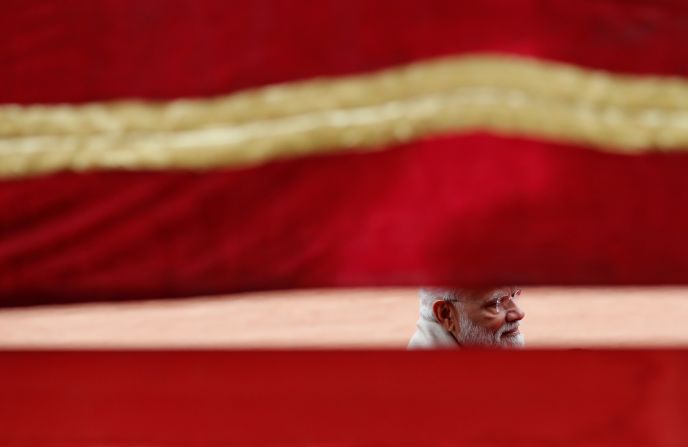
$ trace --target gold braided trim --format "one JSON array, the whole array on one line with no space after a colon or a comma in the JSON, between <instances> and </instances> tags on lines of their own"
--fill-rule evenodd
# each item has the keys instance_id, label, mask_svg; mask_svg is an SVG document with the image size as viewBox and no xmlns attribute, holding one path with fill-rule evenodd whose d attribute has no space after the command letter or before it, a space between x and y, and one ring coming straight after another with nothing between
<instances>
[{"instance_id":1,"label":"gold braided trim","mask_svg":"<svg viewBox=\"0 0 688 447\"><path fill-rule=\"evenodd\" d=\"M165 102L120 101L77 105L37 106L0 105L0 176L9 177L57 171L118 168L131 169L206 168L250 165L280 158L351 149L362 150L405 142L436 133L487 130L502 134L521 135L592 146L619 153L638 153L653 150L688 150L688 81L679 78L623 76L562 64L505 56L473 55L422 62L369 74L282 84L211 99L180 100Z\"/></svg>"}]
</instances>

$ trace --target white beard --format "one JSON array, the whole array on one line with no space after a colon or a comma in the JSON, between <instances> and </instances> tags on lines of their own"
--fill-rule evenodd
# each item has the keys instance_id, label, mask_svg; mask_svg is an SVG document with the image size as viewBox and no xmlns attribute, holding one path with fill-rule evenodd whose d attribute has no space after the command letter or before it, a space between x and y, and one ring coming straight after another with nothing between
<instances>
[{"instance_id":1,"label":"white beard","mask_svg":"<svg viewBox=\"0 0 688 447\"><path fill-rule=\"evenodd\" d=\"M518 322L506 323L495 332L491 332L485 328L476 324L465 316L463 312L459 312L460 324L460 332L457 341L464 346L481 346L511 348L519 348L524 346L525 342L523 334L519 334L514 336L503 336L504 333L520 327Z\"/></svg>"}]
</instances>

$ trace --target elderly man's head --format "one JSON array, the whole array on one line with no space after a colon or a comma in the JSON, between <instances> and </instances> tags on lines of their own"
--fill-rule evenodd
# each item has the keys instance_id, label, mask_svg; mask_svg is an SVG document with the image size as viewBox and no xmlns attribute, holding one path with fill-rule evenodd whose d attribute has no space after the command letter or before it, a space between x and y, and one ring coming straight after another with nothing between
<instances>
[{"instance_id":1,"label":"elderly man's head","mask_svg":"<svg viewBox=\"0 0 688 447\"><path fill-rule=\"evenodd\" d=\"M520 320L524 318L525 314L519 306L518 299L521 291L514 287L501 287L488 289L465 289L425 288L420 290L421 314L425 319L433 320L437 322L456 339L460 346L520 347L524 345L524 338L519 329Z\"/></svg>"}]
</instances>

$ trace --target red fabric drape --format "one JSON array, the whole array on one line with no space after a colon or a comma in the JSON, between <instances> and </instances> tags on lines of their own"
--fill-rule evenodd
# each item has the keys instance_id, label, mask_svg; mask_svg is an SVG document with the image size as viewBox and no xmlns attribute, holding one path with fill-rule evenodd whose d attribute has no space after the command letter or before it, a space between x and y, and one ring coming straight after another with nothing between
<instances>
[{"instance_id":1,"label":"red fabric drape","mask_svg":"<svg viewBox=\"0 0 688 447\"><path fill-rule=\"evenodd\" d=\"M441 282L499 282L581 284L688 283L687 211L686 154L622 156L540 141L480 134L431 138L378 153L336 155L274 163L251 169L180 172L112 172L66 173L0 182L0 305L192 295L280 287L411 284ZM687 30L688 5L683 2L631 2L615 0L592 2L491 0L468 3L448 1L343 2L200 2L132 1L3 2L0 6L0 58L0 103L77 102L134 97L166 99L227 93L249 87L315 76L355 73L436 56L483 51L525 55L625 73L688 75L688 47L680 44Z\"/></svg>"},{"instance_id":2,"label":"red fabric drape","mask_svg":"<svg viewBox=\"0 0 688 447\"><path fill-rule=\"evenodd\" d=\"M521 0L488 0L459 3L451 0L323 1L293 1L151 0L144 2L133 0L72 0L57 2L11 0L0 3L1 41L0 102L34 103L77 102L129 97L166 98L223 94L250 87L316 76L357 73L443 55L489 51L532 56L627 73L688 75L688 48L682 44L687 32L688 5L682 1L649 1L603 0L592 2Z\"/></svg>"},{"instance_id":3,"label":"red fabric drape","mask_svg":"<svg viewBox=\"0 0 688 447\"><path fill-rule=\"evenodd\" d=\"M320 286L406 285L453 282L478 283L651 284L688 281L687 195L685 181L688 159L685 155L621 156L528 140L478 135L435 138L382 152L327 156L273 163L256 168L205 173L146 173L104 172L85 174L64 174L8 182L0 195L0 207L6 212L1 229L7 237L0 246L0 295L4 305L88 300L180 296L241 290Z\"/></svg>"}]
</instances>

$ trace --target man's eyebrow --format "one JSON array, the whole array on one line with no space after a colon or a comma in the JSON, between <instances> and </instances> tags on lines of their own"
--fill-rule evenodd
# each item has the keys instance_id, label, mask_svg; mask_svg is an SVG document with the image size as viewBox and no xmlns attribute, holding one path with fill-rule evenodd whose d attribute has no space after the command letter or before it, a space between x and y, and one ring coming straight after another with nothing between
<instances>
[{"instance_id":1,"label":"man's eyebrow","mask_svg":"<svg viewBox=\"0 0 688 447\"><path fill-rule=\"evenodd\" d=\"M503 297L512 293L505 288L501 288L495 290L489 294L489 298L491 299L495 299Z\"/></svg>"},{"instance_id":2,"label":"man's eyebrow","mask_svg":"<svg viewBox=\"0 0 688 447\"><path fill-rule=\"evenodd\" d=\"M483 304L490 304L502 297L504 296L504 292L500 289L495 291L488 294L487 297L483 300Z\"/></svg>"}]
</instances>

